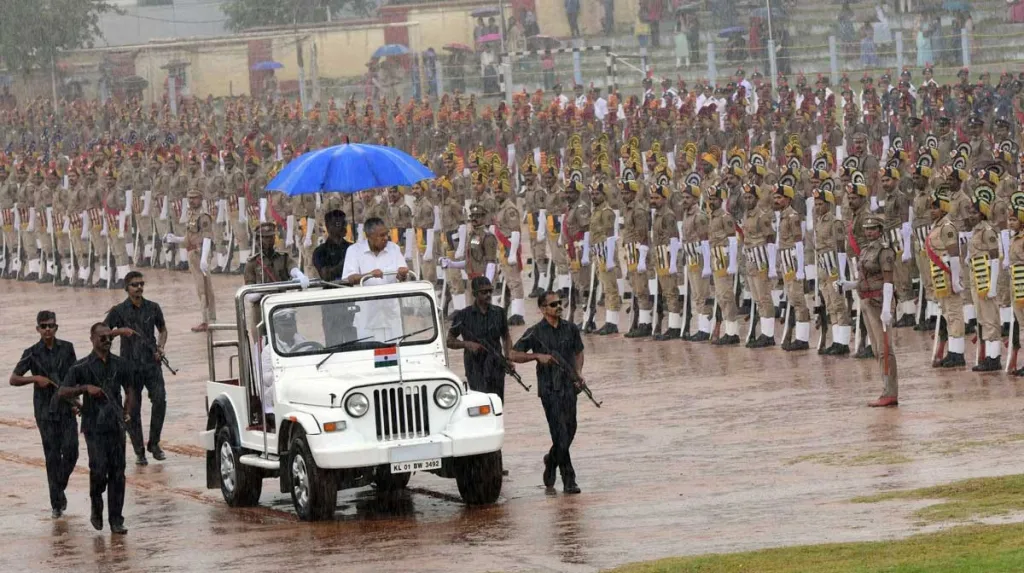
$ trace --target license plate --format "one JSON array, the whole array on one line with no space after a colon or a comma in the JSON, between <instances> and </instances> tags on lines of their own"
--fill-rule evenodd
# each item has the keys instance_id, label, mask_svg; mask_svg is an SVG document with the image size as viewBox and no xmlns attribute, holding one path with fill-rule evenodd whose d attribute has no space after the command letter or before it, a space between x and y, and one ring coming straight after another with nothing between
<instances>
[{"instance_id":1,"label":"license plate","mask_svg":"<svg viewBox=\"0 0 1024 573\"><path fill-rule=\"evenodd\" d=\"M441 458L436 459L393 463L391 465L391 474L407 473L419 471L424 471L437 470L441 468Z\"/></svg>"}]
</instances>

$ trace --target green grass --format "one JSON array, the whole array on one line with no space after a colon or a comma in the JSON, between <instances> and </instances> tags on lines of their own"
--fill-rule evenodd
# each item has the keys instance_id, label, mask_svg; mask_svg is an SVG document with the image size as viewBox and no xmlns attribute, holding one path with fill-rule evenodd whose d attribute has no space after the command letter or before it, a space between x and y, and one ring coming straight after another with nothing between
<instances>
[{"instance_id":1,"label":"green grass","mask_svg":"<svg viewBox=\"0 0 1024 573\"><path fill-rule=\"evenodd\" d=\"M785 461L786 465L794 465L800 463L814 463L823 465L849 467L857 466L884 465L909 463L913 460L903 454L885 450L857 453L831 452L805 455Z\"/></svg>"},{"instance_id":2,"label":"green grass","mask_svg":"<svg viewBox=\"0 0 1024 573\"><path fill-rule=\"evenodd\" d=\"M1024 523L1011 525L959 527L940 532L920 535L897 541L812 545L732 554L674 558L628 565L615 569L612 573L730 573L745 572L768 573L861 573L874 572L897 573L951 572L964 573L1018 573L1024 570Z\"/></svg>"},{"instance_id":3,"label":"green grass","mask_svg":"<svg viewBox=\"0 0 1024 573\"><path fill-rule=\"evenodd\" d=\"M998 516L1024 510L1024 474L986 478L975 478L932 487L901 491L889 492L851 499L855 503L872 503L896 500L946 500L915 511L914 516L925 522L965 521L974 518Z\"/></svg>"}]
</instances>

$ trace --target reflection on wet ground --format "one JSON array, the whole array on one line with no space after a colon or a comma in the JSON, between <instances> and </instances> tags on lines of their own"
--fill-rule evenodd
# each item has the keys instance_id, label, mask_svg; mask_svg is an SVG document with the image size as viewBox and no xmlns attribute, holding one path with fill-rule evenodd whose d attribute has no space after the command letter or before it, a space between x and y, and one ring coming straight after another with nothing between
<instances>
[{"instance_id":1,"label":"reflection on wet ground","mask_svg":"<svg viewBox=\"0 0 1024 573\"><path fill-rule=\"evenodd\" d=\"M224 505L218 490L204 490L204 464L195 434L204 424L204 337L188 332L198 317L191 281L185 273L154 272L147 280L147 295L163 305L171 333L168 355L180 374L166 377L170 411L165 436L168 461L128 467L127 538L96 532L88 524L88 480L85 447L69 488L69 508L65 519L50 520L39 436L32 421L30 390L4 386L0 393L0 533L6 541L2 570L193 571L223 570L268 571L330 565L349 571L593 571L626 562L680 554L730 551L790 544L887 538L914 532L916 527L898 506L847 504L848 498L884 490L932 485L966 477L1023 472L1024 464L1016 454L1024 437L1019 420L1024 381L999 375L933 371L926 365L929 337L902 329L895 332L902 377L900 409L878 411L862 406L881 390L875 363L763 350L587 337L587 380L605 406L599 411L580 401L580 427L572 452L584 493L580 496L546 495L540 481L541 457L550 442L538 399L512 383L507 387L505 467L509 469L499 505L470 509L461 504L454 481L416 475L408 492L379 497L370 487L340 492L334 521L313 525L297 521L289 497L268 481L259 508L235 510ZM88 353L87 330L124 293L1 282L6 295L0 328L5 368L9 372L22 349L35 341L34 315L45 307L57 312L61 336L75 343L80 357ZM215 278L221 318L227 318L235 276ZM461 372L461 357L452 352L453 368ZM527 368L523 378L533 385L534 374Z\"/></svg>"}]
</instances>

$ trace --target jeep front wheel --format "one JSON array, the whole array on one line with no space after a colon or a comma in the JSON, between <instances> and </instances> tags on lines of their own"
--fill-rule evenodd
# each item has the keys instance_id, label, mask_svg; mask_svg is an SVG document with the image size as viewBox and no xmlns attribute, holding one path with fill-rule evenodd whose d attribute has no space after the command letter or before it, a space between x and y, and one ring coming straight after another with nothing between
<instances>
[{"instance_id":1,"label":"jeep front wheel","mask_svg":"<svg viewBox=\"0 0 1024 573\"><path fill-rule=\"evenodd\" d=\"M332 473L318 467L311 453L303 431L299 429L293 433L290 444L289 466L288 470L291 475L291 497L297 514L302 521L317 521L331 518L335 511L337 499L337 485Z\"/></svg>"},{"instance_id":2,"label":"jeep front wheel","mask_svg":"<svg viewBox=\"0 0 1024 573\"><path fill-rule=\"evenodd\" d=\"M256 469L240 464L240 452L233 445L233 439L231 429L223 425L217 430L216 437L217 467L222 494L227 504L231 507L248 507L257 505L262 491L262 477Z\"/></svg>"},{"instance_id":3,"label":"jeep front wheel","mask_svg":"<svg viewBox=\"0 0 1024 573\"><path fill-rule=\"evenodd\" d=\"M500 495L503 478L502 456L500 451L483 454L454 458L454 472L459 492L464 502L469 505L478 505L494 503Z\"/></svg>"}]
</instances>

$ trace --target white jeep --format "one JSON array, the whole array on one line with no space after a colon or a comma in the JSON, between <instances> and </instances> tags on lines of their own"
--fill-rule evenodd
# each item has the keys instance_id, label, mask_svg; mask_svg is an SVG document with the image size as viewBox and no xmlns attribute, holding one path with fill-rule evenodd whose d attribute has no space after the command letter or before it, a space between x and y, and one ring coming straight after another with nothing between
<instances>
[{"instance_id":1,"label":"white jeep","mask_svg":"<svg viewBox=\"0 0 1024 573\"><path fill-rule=\"evenodd\" d=\"M495 503L502 487L503 404L497 395L471 391L448 367L442 323L433 285L422 281L351 287L316 281L303 291L296 282L242 286L235 295L236 324L211 324L208 336L207 428L199 436L206 451L207 489L219 488L230 507L258 505L264 478L279 478L281 493L290 492L298 516L304 520L322 520L334 515L338 490L374 484L380 493L405 488L413 472L427 472L456 480L462 499L469 504ZM236 356L228 358L228 377L217 377L218 348L235 348L240 371L235 376L231 367ZM235 333L230 340L213 340L216 331Z\"/></svg>"}]
</instances>

